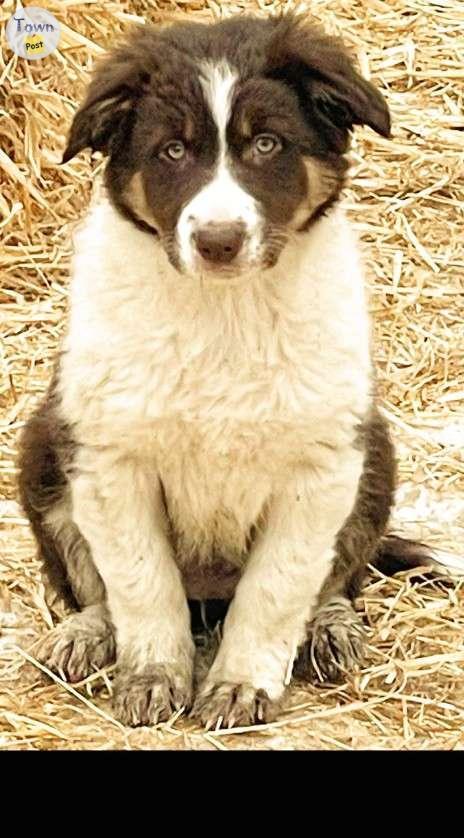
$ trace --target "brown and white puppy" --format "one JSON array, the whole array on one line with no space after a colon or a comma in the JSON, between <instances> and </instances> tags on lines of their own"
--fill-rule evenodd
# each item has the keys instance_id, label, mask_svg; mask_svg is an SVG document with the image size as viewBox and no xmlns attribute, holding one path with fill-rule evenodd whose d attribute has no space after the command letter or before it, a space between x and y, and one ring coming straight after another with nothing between
<instances>
[{"instance_id":1,"label":"brown and white puppy","mask_svg":"<svg viewBox=\"0 0 464 838\"><path fill-rule=\"evenodd\" d=\"M65 161L87 146L107 154L106 189L76 234L69 327L48 396L25 430L21 458L21 495L40 546L46 574L77 612L44 638L38 654L47 665L75 682L116 657L115 709L122 722L135 725L166 719L178 706L191 707L194 652L187 599L231 599L218 655L192 706L206 725L260 722L271 717L299 651L319 677L334 678L362 658L362 627L351 605L368 562L401 548L400 541L382 540L392 502L394 465L389 435L373 403L368 317L357 244L337 200L344 180L349 134L355 124L366 124L388 137L390 116L382 96L356 72L340 43L293 17L261 20L240 17L211 25L193 24L139 28L97 70L86 100L74 118Z\"/></svg>"}]
</instances>

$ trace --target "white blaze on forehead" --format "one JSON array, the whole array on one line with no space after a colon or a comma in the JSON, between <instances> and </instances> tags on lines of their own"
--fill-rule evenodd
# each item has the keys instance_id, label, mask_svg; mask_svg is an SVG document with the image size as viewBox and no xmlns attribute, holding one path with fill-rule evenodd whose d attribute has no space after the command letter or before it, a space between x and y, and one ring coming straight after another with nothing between
<instances>
[{"instance_id":1,"label":"white blaze on forehead","mask_svg":"<svg viewBox=\"0 0 464 838\"><path fill-rule=\"evenodd\" d=\"M226 152L226 130L230 117L233 92L238 76L225 61L218 64L203 63L201 69L200 82L207 102L218 130L220 149L220 160L224 159Z\"/></svg>"},{"instance_id":2,"label":"white blaze on forehead","mask_svg":"<svg viewBox=\"0 0 464 838\"><path fill-rule=\"evenodd\" d=\"M226 133L231 114L234 88L238 79L236 72L224 61L217 64L202 63L200 80L207 104L217 128L219 149L216 166L210 182L198 192L184 208L179 217L177 229L181 262L187 267L193 267L196 256L191 237L195 230L210 223L223 223L241 221L245 224L248 237L244 255L247 260L255 257L260 242L261 222L257 203L253 197L241 187L233 175L228 161Z\"/></svg>"}]
</instances>

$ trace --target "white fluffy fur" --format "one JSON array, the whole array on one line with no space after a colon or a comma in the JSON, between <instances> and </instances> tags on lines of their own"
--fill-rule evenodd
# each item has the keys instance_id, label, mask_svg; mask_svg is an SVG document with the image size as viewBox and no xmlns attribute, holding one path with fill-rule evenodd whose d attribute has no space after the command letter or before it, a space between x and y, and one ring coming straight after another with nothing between
<instances>
[{"instance_id":1,"label":"white fluffy fur","mask_svg":"<svg viewBox=\"0 0 464 838\"><path fill-rule=\"evenodd\" d=\"M217 64L205 63L202 67L201 81L205 96L218 131L219 153L215 176L184 208L180 215L177 226L180 260L184 269L192 271L201 267L201 258L192 243L192 233L200 228L212 223L243 222L246 229L247 237L239 260L249 262L256 257L261 243L262 219L255 200L237 182L231 174L227 157L226 127L229 120L233 90L237 80L237 74L224 62Z\"/></svg>"},{"instance_id":2,"label":"white fluffy fur","mask_svg":"<svg viewBox=\"0 0 464 838\"><path fill-rule=\"evenodd\" d=\"M208 681L246 682L277 697L283 689L285 673L321 587L330 570L335 536L353 505L363 459L353 446L356 426L368 408L370 372L368 322L357 247L342 210L338 208L288 244L275 268L219 283L179 274L171 267L159 242L120 217L103 195L77 234L69 332L62 357L60 381L63 409L81 443L73 489L74 517L90 545L106 586L120 646L142 664L143 660L190 659L192 651L181 575L206 565L212 550L220 548L231 565L243 572L243 552L248 531L262 511L264 523L241 579L226 623L224 640ZM160 477L182 551L176 561L168 538L160 494Z\"/></svg>"}]
</instances>

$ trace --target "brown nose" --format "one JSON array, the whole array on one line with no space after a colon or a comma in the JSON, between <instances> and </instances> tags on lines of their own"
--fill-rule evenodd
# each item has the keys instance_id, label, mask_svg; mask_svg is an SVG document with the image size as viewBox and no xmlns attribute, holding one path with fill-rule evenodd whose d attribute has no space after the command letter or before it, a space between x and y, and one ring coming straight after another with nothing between
<instances>
[{"instance_id":1,"label":"brown nose","mask_svg":"<svg viewBox=\"0 0 464 838\"><path fill-rule=\"evenodd\" d=\"M215 263L222 264L230 263L238 254L242 246L245 236L245 232L244 225L238 222L234 224L212 223L196 231L193 236L198 251L205 260Z\"/></svg>"}]
</instances>

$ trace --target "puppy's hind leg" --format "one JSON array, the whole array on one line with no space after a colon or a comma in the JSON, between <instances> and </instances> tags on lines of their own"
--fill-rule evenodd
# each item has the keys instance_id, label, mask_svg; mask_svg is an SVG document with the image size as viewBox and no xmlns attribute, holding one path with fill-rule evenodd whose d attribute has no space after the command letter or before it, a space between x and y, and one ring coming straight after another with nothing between
<instances>
[{"instance_id":1,"label":"puppy's hind leg","mask_svg":"<svg viewBox=\"0 0 464 838\"><path fill-rule=\"evenodd\" d=\"M81 681L93 672L115 662L115 636L106 602L106 593L104 585L94 565L89 546L71 517L69 504L64 498L61 503L51 507L43 517L42 555L49 556L53 549L64 565L67 584L79 610L62 620L55 628L39 639L33 649L36 658L51 670L72 683Z\"/></svg>"},{"instance_id":2,"label":"puppy's hind leg","mask_svg":"<svg viewBox=\"0 0 464 838\"><path fill-rule=\"evenodd\" d=\"M387 526L394 493L395 477L394 452L386 423L377 410L373 409L360 434L360 443L364 449L364 464L354 508L337 536L334 562L331 573L322 589L314 618L308 628L308 637L296 665L296 674L305 676L314 682L328 681L336 683L343 679L344 675L362 665L365 655L365 633L362 621L354 610L353 601L358 594L368 563L373 563Z\"/></svg>"},{"instance_id":3,"label":"puppy's hind leg","mask_svg":"<svg viewBox=\"0 0 464 838\"><path fill-rule=\"evenodd\" d=\"M114 633L106 604L105 586L96 568L88 545L72 518L69 486L67 473L72 467L74 456L74 445L69 428L60 419L53 383L46 399L26 425L21 439L19 465L19 484L21 500L29 519L38 545L47 600L50 610L59 616L70 611L77 611L40 639L32 650L37 659L50 669L71 681L82 680L93 671L113 662L115 653Z\"/></svg>"}]
</instances>

